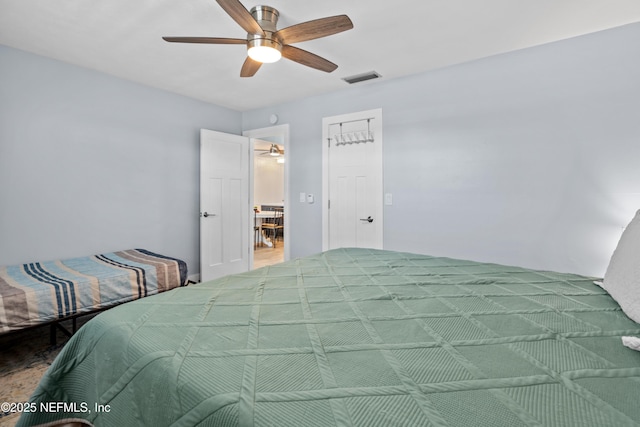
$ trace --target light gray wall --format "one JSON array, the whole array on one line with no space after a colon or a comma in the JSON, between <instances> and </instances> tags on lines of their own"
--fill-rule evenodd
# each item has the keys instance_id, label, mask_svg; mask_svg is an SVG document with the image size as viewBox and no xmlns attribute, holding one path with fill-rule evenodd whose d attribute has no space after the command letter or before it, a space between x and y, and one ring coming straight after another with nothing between
<instances>
[{"instance_id":1,"label":"light gray wall","mask_svg":"<svg viewBox=\"0 0 640 427\"><path fill-rule=\"evenodd\" d=\"M269 155L265 156L265 152L254 152L254 166L253 170L254 174L254 196L250 206L270 205L277 204L283 205L284 200L284 164L277 162L277 158Z\"/></svg>"},{"instance_id":2,"label":"light gray wall","mask_svg":"<svg viewBox=\"0 0 640 427\"><path fill-rule=\"evenodd\" d=\"M385 207L384 248L602 276L621 231L640 204L640 23L395 80L365 83L335 93L244 113L243 130L266 127L270 113L278 114L281 123L290 123L290 186L291 254L293 258L321 251L322 206L321 143L323 117L382 107L383 113L385 192L393 193L393 205ZM299 192L314 193L318 201L313 205L297 203Z\"/></svg>"},{"instance_id":3,"label":"light gray wall","mask_svg":"<svg viewBox=\"0 0 640 427\"><path fill-rule=\"evenodd\" d=\"M602 275L622 228L640 205L640 85L636 82L640 71L640 24L633 25L395 80L366 83L334 93L242 114L0 46L0 265L81 255L131 247L143 247L186 259L193 274L198 268L198 129L207 128L233 133L268 126L269 114L276 113L291 128L290 181L292 257L321 251L321 121L323 117L383 107L385 192L392 192L394 204L385 208L385 248L598 275ZM316 194L316 204L297 203L299 192Z\"/></svg>"},{"instance_id":4,"label":"light gray wall","mask_svg":"<svg viewBox=\"0 0 640 427\"><path fill-rule=\"evenodd\" d=\"M0 46L0 265L88 255L108 251L140 247L187 260L190 275L199 272L199 128L206 128L239 134L241 130L241 113L125 81L92 71Z\"/></svg>"}]
</instances>

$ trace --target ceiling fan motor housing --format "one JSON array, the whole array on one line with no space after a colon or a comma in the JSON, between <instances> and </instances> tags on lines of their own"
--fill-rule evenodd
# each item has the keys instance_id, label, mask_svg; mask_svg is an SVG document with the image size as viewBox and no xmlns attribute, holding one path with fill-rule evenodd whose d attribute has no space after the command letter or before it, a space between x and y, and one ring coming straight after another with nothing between
<instances>
[{"instance_id":1,"label":"ceiling fan motor housing","mask_svg":"<svg viewBox=\"0 0 640 427\"><path fill-rule=\"evenodd\" d=\"M250 12L251 14L262 28L265 35L248 33L247 38L248 43L247 44L248 49L259 46L269 47L282 52L282 44L273 34L277 31L276 27L279 15L278 10L272 7L260 5L252 8Z\"/></svg>"}]
</instances>

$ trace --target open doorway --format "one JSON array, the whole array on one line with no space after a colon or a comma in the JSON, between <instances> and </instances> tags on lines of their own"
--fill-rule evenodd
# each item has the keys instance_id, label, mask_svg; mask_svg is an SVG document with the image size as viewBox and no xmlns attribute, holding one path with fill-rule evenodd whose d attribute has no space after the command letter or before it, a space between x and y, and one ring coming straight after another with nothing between
<instances>
[{"instance_id":1,"label":"open doorway","mask_svg":"<svg viewBox=\"0 0 640 427\"><path fill-rule=\"evenodd\" d=\"M263 139L256 139L254 143L253 185L254 233L254 255L253 268L257 268L278 263L284 261L284 172L285 156L284 147L280 137L272 137Z\"/></svg>"},{"instance_id":2,"label":"open doorway","mask_svg":"<svg viewBox=\"0 0 640 427\"><path fill-rule=\"evenodd\" d=\"M251 250L250 264L254 269L278 263L289 259L289 244L290 240L288 210L288 150L289 128L287 124L242 132L243 135L251 138L252 144L251 150L253 154L250 160L250 199L253 206L250 239ZM276 228L270 225L277 223Z\"/></svg>"}]
</instances>

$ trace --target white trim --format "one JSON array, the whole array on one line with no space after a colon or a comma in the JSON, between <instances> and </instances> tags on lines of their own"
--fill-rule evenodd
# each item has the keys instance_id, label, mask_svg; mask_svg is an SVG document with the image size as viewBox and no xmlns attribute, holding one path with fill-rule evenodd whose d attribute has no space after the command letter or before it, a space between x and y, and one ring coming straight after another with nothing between
<instances>
[{"instance_id":1,"label":"white trim","mask_svg":"<svg viewBox=\"0 0 640 427\"><path fill-rule=\"evenodd\" d=\"M383 139L382 130L382 108L322 118L322 198L323 203L322 212L322 250L325 251L329 249L329 149L329 126L332 124L363 120L370 118L374 118L372 131L373 130L375 137L375 142L382 146ZM384 224L383 219L384 206L381 206L379 217L380 224ZM380 175L381 185L380 189L384 189L383 171L382 169ZM382 233L384 233L384 227L382 227ZM384 234L382 240L384 242Z\"/></svg>"},{"instance_id":2,"label":"white trim","mask_svg":"<svg viewBox=\"0 0 640 427\"><path fill-rule=\"evenodd\" d=\"M291 221L290 217L289 182L290 161L289 152L289 124L281 125L244 131L242 135L250 138L250 152L252 153L254 149L254 139L258 139L272 137L282 137L285 161L284 166L284 207L285 211L284 220L284 226L286 231L284 234L284 261L290 260L290 232L291 228L290 225ZM250 201L253 201L254 189L254 174L253 170L254 166L253 156L250 156L250 184L249 195ZM253 222L251 221L251 227L250 256L249 261L252 269L253 263Z\"/></svg>"}]
</instances>

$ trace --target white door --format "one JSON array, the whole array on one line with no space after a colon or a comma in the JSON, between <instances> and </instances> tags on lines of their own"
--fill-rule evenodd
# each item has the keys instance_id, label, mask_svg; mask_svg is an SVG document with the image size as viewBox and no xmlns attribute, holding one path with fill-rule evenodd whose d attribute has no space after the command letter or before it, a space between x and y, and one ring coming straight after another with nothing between
<instances>
[{"instance_id":1,"label":"white door","mask_svg":"<svg viewBox=\"0 0 640 427\"><path fill-rule=\"evenodd\" d=\"M326 201L323 246L324 250L342 247L364 247L381 249L383 245L383 194L381 109L323 119L325 178L323 194Z\"/></svg>"},{"instance_id":2,"label":"white door","mask_svg":"<svg viewBox=\"0 0 640 427\"><path fill-rule=\"evenodd\" d=\"M201 129L200 194L200 227L201 281L211 280L225 275L248 271L249 267L249 138L241 136Z\"/></svg>"}]
</instances>

